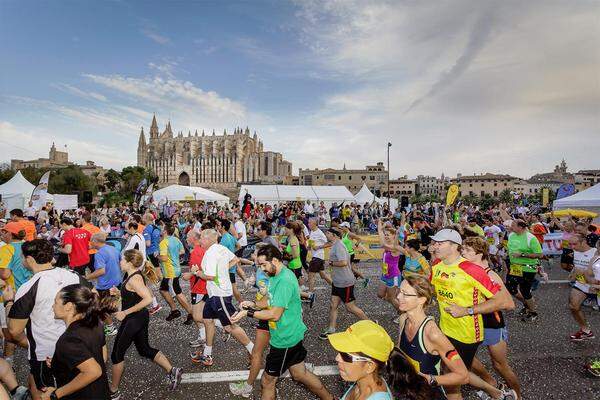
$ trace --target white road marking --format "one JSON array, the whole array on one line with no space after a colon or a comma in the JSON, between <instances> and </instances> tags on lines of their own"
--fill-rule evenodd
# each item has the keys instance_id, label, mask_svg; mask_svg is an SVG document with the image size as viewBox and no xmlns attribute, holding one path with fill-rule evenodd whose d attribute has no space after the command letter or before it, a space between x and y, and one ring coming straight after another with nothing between
<instances>
[{"instance_id":1,"label":"white road marking","mask_svg":"<svg viewBox=\"0 0 600 400\"><path fill-rule=\"evenodd\" d=\"M249 374L248 370L241 370L237 371L223 371L213 372L191 373L183 373L181 384L190 383L205 383L228 382L236 382L247 379ZM306 367L318 376L329 376L338 375L339 373L337 366L333 365L329 366L315 366L310 363L305 363ZM289 370L280 377L282 378L290 378ZM260 379L264 371L262 368L258 375L257 379Z\"/></svg>"}]
</instances>

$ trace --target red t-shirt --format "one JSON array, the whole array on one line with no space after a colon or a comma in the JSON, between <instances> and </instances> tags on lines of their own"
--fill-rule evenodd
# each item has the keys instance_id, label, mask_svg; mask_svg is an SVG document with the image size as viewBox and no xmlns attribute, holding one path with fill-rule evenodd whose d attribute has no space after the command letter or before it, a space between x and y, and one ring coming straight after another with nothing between
<instances>
[{"instance_id":1,"label":"red t-shirt","mask_svg":"<svg viewBox=\"0 0 600 400\"><path fill-rule=\"evenodd\" d=\"M89 253L89 242L92 234L86 230L78 228L73 228L64 233L63 238L63 246L69 244L73 247L69 256L69 266L72 268L82 266L88 264L90 260Z\"/></svg>"},{"instance_id":2,"label":"red t-shirt","mask_svg":"<svg viewBox=\"0 0 600 400\"><path fill-rule=\"evenodd\" d=\"M207 294L206 281L194 275L190 279L190 289L191 293L196 294ZM205 250L200 246L195 246L191 252L189 262L190 267L196 265L202 271L201 263L205 253Z\"/></svg>"}]
</instances>

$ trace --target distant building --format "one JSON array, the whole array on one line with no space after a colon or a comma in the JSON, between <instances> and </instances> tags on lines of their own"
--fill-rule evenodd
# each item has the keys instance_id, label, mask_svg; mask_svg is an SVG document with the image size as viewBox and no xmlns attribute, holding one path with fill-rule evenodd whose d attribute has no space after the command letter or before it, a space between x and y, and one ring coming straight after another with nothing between
<instances>
[{"instance_id":1,"label":"distant building","mask_svg":"<svg viewBox=\"0 0 600 400\"><path fill-rule=\"evenodd\" d=\"M60 168L72 165L72 163L68 161L68 155L67 151L57 151L54 143L52 143L52 147L50 149L48 158L39 158L35 160L30 160L26 161L22 160L14 159L11 160L11 169L18 170L28 168Z\"/></svg>"},{"instance_id":2,"label":"distant building","mask_svg":"<svg viewBox=\"0 0 600 400\"><path fill-rule=\"evenodd\" d=\"M363 169L346 169L345 164L342 169L334 169L330 168L324 169L299 169L299 185L333 186L336 185L344 185L353 193L357 193L364 183L369 189L377 194L380 194L387 190L387 183L389 175L384 166L383 162L379 162L375 165L371 165L367 166Z\"/></svg>"},{"instance_id":3,"label":"distant building","mask_svg":"<svg viewBox=\"0 0 600 400\"><path fill-rule=\"evenodd\" d=\"M484 173L486 174L464 176L459 173L456 178L451 181L459 186L459 196L464 197L471 195L472 196L481 196L490 195L495 197L499 196L501 192L507 189L509 190L513 190L516 183L520 181L519 178L504 174L500 174Z\"/></svg>"},{"instance_id":4,"label":"distant building","mask_svg":"<svg viewBox=\"0 0 600 400\"><path fill-rule=\"evenodd\" d=\"M574 182L576 189L581 191L600 183L600 170L581 170L574 174L574 178L575 182Z\"/></svg>"},{"instance_id":5,"label":"distant building","mask_svg":"<svg viewBox=\"0 0 600 400\"><path fill-rule=\"evenodd\" d=\"M541 192L543 188L548 188L555 193L562 184L562 182L550 181L540 181L522 180L518 180L514 185L514 191L521 194L528 196L537 194Z\"/></svg>"},{"instance_id":6,"label":"distant building","mask_svg":"<svg viewBox=\"0 0 600 400\"><path fill-rule=\"evenodd\" d=\"M440 179L436 177L430 176L418 175L416 181L416 186L415 190L417 195L430 196L439 196L442 189L440 183Z\"/></svg>"},{"instance_id":7,"label":"distant building","mask_svg":"<svg viewBox=\"0 0 600 400\"><path fill-rule=\"evenodd\" d=\"M398 198L402 196L406 196L410 197L416 194L417 186L417 180L408 179L406 175L404 177L392 180L391 179L389 183L390 191L390 198ZM387 187L383 193L387 198Z\"/></svg>"}]
</instances>

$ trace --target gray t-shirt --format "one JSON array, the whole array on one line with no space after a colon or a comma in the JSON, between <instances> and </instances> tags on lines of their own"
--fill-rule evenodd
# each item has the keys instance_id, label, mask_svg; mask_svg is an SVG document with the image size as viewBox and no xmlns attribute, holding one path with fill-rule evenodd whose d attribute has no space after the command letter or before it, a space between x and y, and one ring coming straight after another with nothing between
<instances>
[{"instance_id":1,"label":"gray t-shirt","mask_svg":"<svg viewBox=\"0 0 600 400\"><path fill-rule=\"evenodd\" d=\"M270 244L276 247L277 248L279 248L279 244L276 239L271 236L267 236L261 240L261 243L268 244Z\"/></svg>"},{"instance_id":2,"label":"gray t-shirt","mask_svg":"<svg viewBox=\"0 0 600 400\"><path fill-rule=\"evenodd\" d=\"M347 263L345 267L337 267L331 266L333 286L341 288L352 286L355 284L355 279L350 265L350 256L346 248L341 240L336 240L331 249L329 255L329 261L336 262L345 260Z\"/></svg>"}]
</instances>

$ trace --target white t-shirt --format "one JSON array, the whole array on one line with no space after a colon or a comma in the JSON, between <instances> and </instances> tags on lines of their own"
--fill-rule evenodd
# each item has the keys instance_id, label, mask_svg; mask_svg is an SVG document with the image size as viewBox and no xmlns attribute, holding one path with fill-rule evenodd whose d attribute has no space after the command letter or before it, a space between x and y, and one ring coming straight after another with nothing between
<instances>
[{"instance_id":1,"label":"white t-shirt","mask_svg":"<svg viewBox=\"0 0 600 400\"><path fill-rule=\"evenodd\" d=\"M499 234L503 231L496 225L486 226L483 229L485 238L489 245L489 250L490 254L496 254L498 250L498 246L500 242L499 238Z\"/></svg>"},{"instance_id":2,"label":"white t-shirt","mask_svg":"<svg viewBox=\"0 0 600 400\"><path fill-rule=\"evenodd\" d=\"M238 243L240 247L248 246L247 245L247 234L246 227L243 221L239 220L235 222L234 227L239 236L241 233L241 237L238 239Z\"/></svg>"},{"instance_id":3,"label":"white t-shirt","mask_svg":"<svg viewBox=\"0 0 600 400\"><path fill-rule=\"evenodd\" d=\"M315 246L322 246L327 243L327 239L325 235L318 227L315 231L310 231L309 236L309 240L313 241ZM312 258L318 258L324 260L325 258L324 254L324 249L317 250L312 250Z\"/></svg>"},{"instance_id":4,"label":"white t-shirt","mask_svg":"<svg viewBox=\"0 0 600 400\"><path fill-rule=\"evenodd\" d=\"M146 242L142 234L138 233L134 234L136 235L131 236L122 251L123 252L127 250L134 249L135 249L139 250L142 254L144 259L146 259Z\"/></svg>"},{"instance_id":5,"label":"white t-shirt","mask_svg":"<svg viewBox=\"0 0 600 400\"><path fill-rule=\"evenodd\" d=\"M311 203L306 203L303 208L303 211L307 214L314 214L314 208Z\"/></svg>"},{"instance_id":6,"label":"white t-shirt","mask_svg":"<svg viewBox=\"0 0 600 400\"><path fill-rule=\"evenodd\" d=\"M574 267L573 274L574 272L576 281L574 286L579 289L586 293L590 293L590 285L586 283L585 276L585 271L588 270L590 262L596 253L596 248L592 248L585 252L574 251L574 262L573 260Z\"/></svg>"},{"instance_id":7,"label":"white t-shirt","mask_svg":"<svg viewBox=\"0 0 600 400\"><path fill-rule=\"evenodd\" d=\"M25 216L28 217L34 217L36 213L36 211L35 207L32 206L30 207L25 208L24 213Z\"/></svg>"},{"instance_id":8,"label":"white t-shirt","mask_svg":"<svg viewBox=\"0 0 600 400\"><path fill-rule=\"evenodd\" d=\"M235 256L229 249L219 244L212 244L205 253L201 264L203 272L208 276L214 276L216 280L207 280L207 292L209 296L225 297L232 296L233 292L232 288L232 284L229 277L229 263Z\"/></svg>"}]
</instances>

